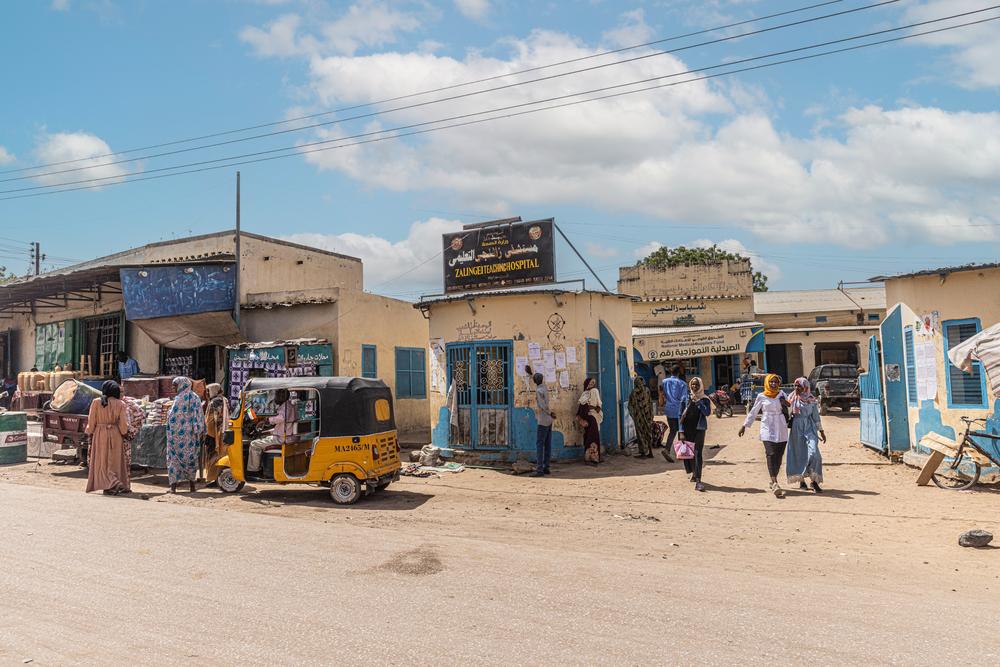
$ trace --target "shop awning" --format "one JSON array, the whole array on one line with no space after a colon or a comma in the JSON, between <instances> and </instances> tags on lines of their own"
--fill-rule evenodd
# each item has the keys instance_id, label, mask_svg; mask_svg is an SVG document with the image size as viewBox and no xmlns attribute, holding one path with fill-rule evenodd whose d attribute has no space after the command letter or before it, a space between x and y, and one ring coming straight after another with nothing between
<instances>
[{"instance_id":1,"label":"shop awning","mask_svg":"<svg viewBox=\"0 0 1000 667\"><path fill-rule=\"evenodd\" d=\"M238 344L244 340L233 318L231 311L213 312L135 320L131 322L146 333L153 341L162 346L177 349L190 349L206 346L225 346Z\"/></svg>"},{"instance_id":2,"label":"shop awning","mask_svg":"<svg viewBox=\"0 0 1000 667\"><path fill-rule=\"evenodd\" d=\"M644 360L655 361L765 351L763 325L758 322L740 322L712 325L673 327L633 327L633 347Z\"/></svg>"}]
</instances>

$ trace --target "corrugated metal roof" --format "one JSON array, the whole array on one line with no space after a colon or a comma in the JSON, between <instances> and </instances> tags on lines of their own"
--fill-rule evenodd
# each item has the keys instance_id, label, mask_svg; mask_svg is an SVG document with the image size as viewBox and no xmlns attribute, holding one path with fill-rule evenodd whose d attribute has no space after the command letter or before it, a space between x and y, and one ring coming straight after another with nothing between
<instances>
[{"instance_id":1,"label":"corrugated metal roof","mask_svg":"<svg viewBox=\"0 0 1000 667\"><path fill-rule=\"evenodd\" d=\"M982 263L980 264L969 264L956 266L922 270L913 272L887 276L878 276L868 279L872 282L883 282L887 280L921 276L940 275L945 275L958 272L1000 268L1000 263Z\"/></svg>"},{"instance_id":2,"label":"corrugated metal roof","mask_svg":"<svg viewBox=\"0 0 1000 667\"><path fill-rule=\"evenodd\" d=\"M880 287L848 288L842 291L837 289L776 291L754 293L754 310L757 315L842 311L857 311L860 304L864 309L884 310L886 306L885 289Z\"/></svg>"},{"instance_id":3,"label":"corrugated metal roof","mask_svg":"<svg viewBox=\"0 0 1000 667\"><path fill-rule=\"evenodd\" d=\"M666 335L708 331L744 328L763 327L763 323L752 321L747 322L706 325L665 327L632 327L632 337L650 335Z\"/></svg>"}]
</instances>

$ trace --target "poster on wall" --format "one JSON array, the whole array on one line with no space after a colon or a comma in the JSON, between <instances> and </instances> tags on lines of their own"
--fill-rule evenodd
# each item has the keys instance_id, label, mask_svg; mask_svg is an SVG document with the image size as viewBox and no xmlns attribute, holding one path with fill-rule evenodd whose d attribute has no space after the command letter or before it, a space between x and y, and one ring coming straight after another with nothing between
<instances>
[{"instance_id":1,"label":"poster on wall","mask_svg":"<svg viewBox=\"0 0 1000 667\"><path fill-rule=\"evenodd\" d=\"M431 392L445 394L447 390L446 367L445 346L442 338L435 338L430 340L429 346L430 354L430 386Z\"/></svg>"},{"instance_id":2,"label":"poster on wall","mask_svg":"<svg viewBox=\"0 0 1000 667\"><path fill-rule=\"evenodd\" d=\"M443 253L444 287L446 293L468 290L477 290L520 285L536 285L555 282L554 221L549 219L527 222L519 222L463 231L443 235Z\"/></svg>"},{"instance_id":3,"label":"poster on wall","mask_svg":"<svg viewBox=\"0 0 1000 667\"><path fill-rule=\"evenodd\" d=\"M937 379L936 346L933 340L916 342L914 347L917 394L917 401L935 400L937 392Z\"/></svg>"}]
</instances>

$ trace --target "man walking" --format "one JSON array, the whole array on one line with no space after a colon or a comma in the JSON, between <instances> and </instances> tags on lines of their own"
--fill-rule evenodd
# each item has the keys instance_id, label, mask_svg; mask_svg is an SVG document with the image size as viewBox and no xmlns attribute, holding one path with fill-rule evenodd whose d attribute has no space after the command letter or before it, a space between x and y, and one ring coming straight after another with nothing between
<instances>
[{"instance_id":1,"label":"man walking","mask_svg":"<svg viewBox=\"0 0 1000 667\"><path fill-rule=\"evenodd\" d=\"M550 473L552 427L554 422L555 414L550 407L548 390L544 383L544 377L542 373L534 373L532 379L536 386L536 417L538 425L537 430L536 453L536 470L529 475L533 477L541 477Z\"/></svg>"},{"instance_id":2,"label":"man walking","mask_svg":"<svg viewBox=\"0 0 1000 667\"><path fill-rule=\"evenodd\" d=\"M681 369L677 364L671 368L670 375L661 383L665 399L664 412L667 419L669 430L667 441L661 451L664 458L670 463L674 462L672 454L672 449L675 438L679 431L679 421L682 401L687 397L688 389L684 381L680 379Z\"/></svg>"}]
</instances>

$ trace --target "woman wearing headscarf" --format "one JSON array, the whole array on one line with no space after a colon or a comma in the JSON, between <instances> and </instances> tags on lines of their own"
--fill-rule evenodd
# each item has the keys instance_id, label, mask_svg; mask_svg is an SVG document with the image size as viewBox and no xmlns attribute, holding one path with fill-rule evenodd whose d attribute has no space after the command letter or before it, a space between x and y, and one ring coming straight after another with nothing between
<instances>
[{"instance_id":1,"label":"woman wearing headscarf","mask_svg":"<svg viewBox=\"0 0 1000 667\"><path fill-rule=\"evenodd\" d=\"M811 393L809 381L803 376L795 380L795 391L790 400L789 409L791 416L791 423L786 464L786 468L789 484L799 484L800 489L807 489L805 478L810 478L811 488L817 493L823 493L820 484L823 480L822 469L822 457L818 446L820 441L826 443L826 437L823 429L816 399Z\"/></svg>"},{"instance_id":2,"label":"woman wearing headscarf","mask_svg":"<svg viewBox=\"0 0 1000 667\"><path fill-rule=\"evenodd\" d=\"M107 495L116 495L130 492L129 468L126 460L124 437L129 430L125 407L120 398L120 386L111 380L102 385L102 397L93 400L90 407L86 432L90 436L87 492L101 490Z\"/></svg>"},{"instance_id":3,"label":"woman wearing headscarf","mask_svg":"<svg viewBox=\"0 0 1000 667\"><path fill-rule=\"evenodd\" d=\"M785 395L781 390L781 378L774 374L768 374L765 379L763 392L758 394L738 434L741 438L747 429L753 423L759 413L761 415L760 438L763 443L770 481L770 490L778 498L783 498L785 494L778 483L777 479L789 434L787 419L785 413L787 402Z\"/></svg>"},{"instance_id":4,"label":"woman wearing headscarf","mask_svg":"<svg viewBox=\"0 0 1000 667\"><path fill-rule=\"evenodd\" d=\"M707 417L711 414L712 408L711 401L705 394L702 380L698 377L693 377L689 383L689 395L682 399L678 438L694 443L694 459L682 459L685 470L690 476L691 481L695 483L695 490L701 492L706 489L702 482L703 452L708 423Z\"/></svg>"},{"instance_id":5,"label":"woman wearing headscarf","mask_svg":"<svg viewBox=\"0 0 1000 667\"><path fill-rule=\"evenodd\" d=\"M202 411L202 402L192 389L192 382L189 378L181 376L174 379L173 383L178 393L168 414L166 429L167 435L167 449L166 454L170 492L175 494L177 485L180 481L188 481L191 493L195 491L195 483L199 469L199 458L201 447L201 438L205 431L205 420Z\"/></svg>"},{"instance_id":6,"label":"woman wearing headscarf","mask_svg":"<svg viewBox=\"0 0 1000 667\"><path fill-rule=\"evenodd\" d=\"M204 448L206 453L205 470L205 479L207 483L212 484L216 482L220 468L216 465L219 459L225 455L226 447L223 443L223 435L228 425L228 402L223 394L223 389L220 384L214 383L207 386L208 399L205 414L205 443Z\"/></svg>"},{"instance_id":7,"label":"woman wearing headscarf","mask_svg":"<svg viewBox=\"0 0 1000 667\"><path fill-rule=\"evenodd\" d=\"M588 378L585 382L583 392L580 397L577 415L584 427L584 459L587 464L596 465L601 462L600 424L603 418L600 393L597 387L597 381L593 378Z\"/></svg>"},{"instance_id":8,"label":"woman wearing headscarf","mask_svg":"<svg viewBox=\"0 0 1000 667\"><path fill-rule=\"evenodd\" d=\"M643 378L637 375L634 379L634 388L628 399L628 409L634 423L639 447L638 457L645 458L652 458L653 428L653 403L645 382Z\"/></svg>"}]
</instances>

